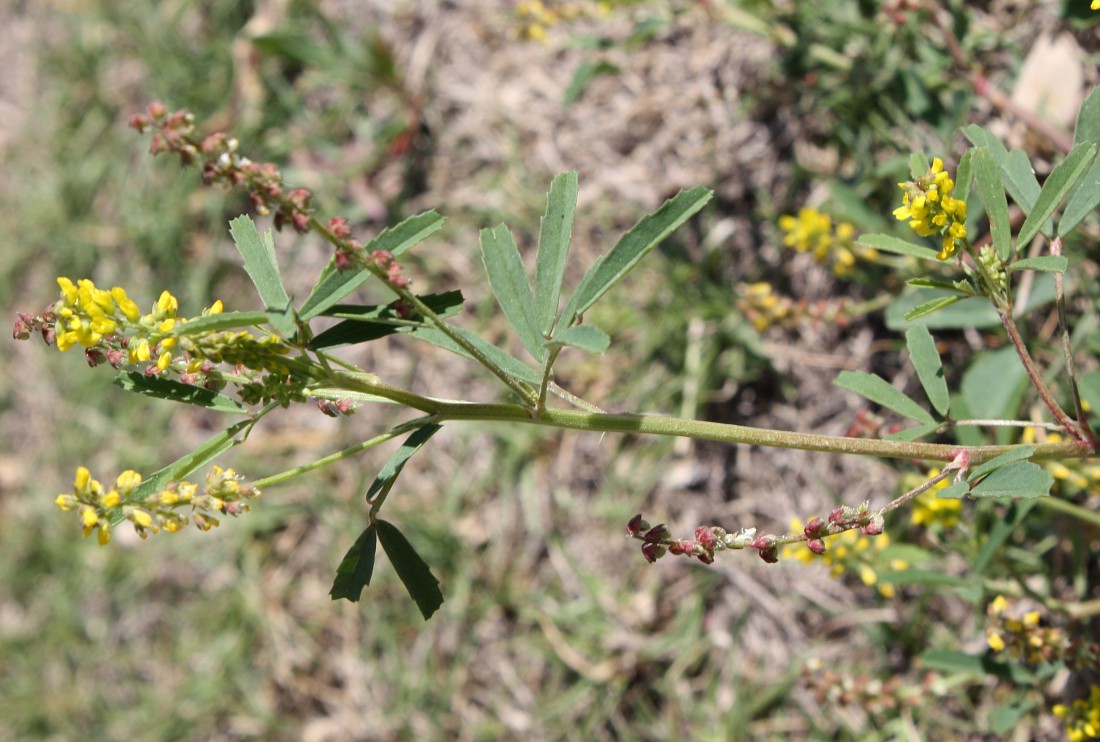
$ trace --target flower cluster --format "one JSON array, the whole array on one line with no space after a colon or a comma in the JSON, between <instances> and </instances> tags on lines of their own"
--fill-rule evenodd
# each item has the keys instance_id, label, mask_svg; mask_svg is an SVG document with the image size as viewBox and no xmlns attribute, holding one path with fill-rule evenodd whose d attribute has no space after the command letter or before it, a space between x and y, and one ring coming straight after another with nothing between
<instances>
[{"instance_id":1,"label":"flower cluster","mask_svg":"<svg viewBox=\"0 0 1100 742\"><path fill-rule=\"evenodd\" d=\"M759 282L751 284L740 284L736 287L738 295L737 307L758 331L762 332L770 327L793 328L804 322L822 322L842 327L848 323L849 302L844 298L814 302L799 300L777 294L772 285L766 282Z\"/></svg>"},{"instance_id":2,"label":"flower cluster","mask_svg":"<svg viewBox=\"0 0 1100 742\"><path fill-rule=\"evenodd\" d=\"M262 216L274 212L274 225L279 231L288 224L301 234L314 229L322 232L336 245L334 264L337 269L346 270L359 265L381 269L387 282L402 289L409 284L390 252L380 251L364 254L363 245L350 237L351 231L345 218L333 217L324 228L313 216L312 192L304 188L288 188L277 166L271 163L258 163L238 153L239 141L222 132L216 132L199 139L196 134L193 114L184 109L171 114L163 103L155 102L148 105L145 112L131 117L129 125L141 133L150 128L155 129L151 144L151 153L175 152L185 166L200 163L205 183L245 190L255 210Z\"/></svg>"},{"instance_id":3,"label":"flower cluster","mask_svg":"<svg viewBox=\"0 0 1100 742\"><path fill-rule=\"evenodd\" d=\"M1076 699L1071 705L1057 704L1052 709L1052 713L1057 717L1063 720L1065 726L1067 738L1072 742L1083 742L1084 740L1100 738L1100 685L1091 685L1088 699ZM1093 9L1100 9L1100 0L1094 0Z\"/></svg>"},{"instance_id":4,"label":"flower cluster","mask_svg":"<svg viewBox=\"0 0 1100 742\"><path fill-rule=\"evenodd\" d=\"M966 240L966 222L967 202L951 197L955 184L938 156L928 172L914 181L903 182L898 184L904 193L902 206L892 212L899 221L908 221L910 227L921 237L942 236L941 249L936 257L941 260L947 260L954 256L961 242Z\"/></svg>"},{"instance_id":5,"label":"flower cluster","mask_svg":"<svg viewBox=\"0 0 1100 742\"><path fill-rule=\"evenodd\" d=\"M543 0L521 0L516 4L515 15L519 24L518 33L521 38L538 41L545 41L548 29L562 21L570 21L587 14L607 14L607 3L600 3L592 10L577 2L543 2Z\"/></svg>"},{"instance_id":6,"label":"flower cluster","mask_svg":"<svg viewBox=\"0 0 1100 742\"><path fill-rule=\"evenodd\" d=\"M1029 611L1020 616L1009 615L1008 604L1004 596L998 596L988 605L987 612L990 622L986 629L987 643L993 651L999 653L1003 652L1013 659L1026 662L1034 665L1053 662L1061 659L1068 645L1065 633L1055 627L1045 627L1041 625L1041 618L1038 611Z\"/></svg>"},{"instance_id":7,"label":"flower cluster","mask_svg":"<svg viewBox=\"0 0 1100 742\"><path fill-rule=\"evenodd\" d=\"M858 509L843 505L833 510L826 522L815 516L804 526L800 520L792 520L791 527L794 532L802 531L806 538L804 545L794 543L783 547L782 556L795 558L806 565L819 560L835 578L847 573L856 573L866 586L876 586L882 597L891 598L895 595L892 585L880 584L877 568L883 560L881 553L890 543L890 537L883 532L882 516L870 512L865 502ZM889 569L896 571L908 569L906 561L895 559L888 562Z\"/></svg>"},{"instance_id":8,"label":"flower cluster","mask_svg":"<svg viewBox=\"0 0 1100 742\"><path fill-rule=\"evenodd\" d=\"M677 555L697 558L705 564L713 563L715 553L720 550L755 548L766 562L774 562L777 558L775 538L771 536L756 537L756 529L743 529L739 534L732 534L717 526L701 526L695 530L695 539L674 539L666 525L651 526L639 513L631 519L627 526L627 534L633 538L643 541L642 554L652 564L667 553Z\"/></svg>"},{"instance_id":9,"label":"flower cluster","mask_svg":"<svg viewBox=\"0 0 1100 742\"><path fill-rule=\"evenodd\" d=\"M945 478L910 502L911 512L910 522L914 525L947 529L953 529L958 525L962 509L962 500L938 497L937 492L947 488L951 483L950 478ZM904 491L912 490L921 483L937 476L941 473L939 469L932 469L925 478L915 474L906 475L900 482L900 488Z\"/></svg>"},{"instance_id":10,"label":"flower cluster","mask_svg":"<svg viewBox=\"0 0 1100 742\"><path fill-rule=\"evenodd\" d=\"M111 526L127 519L142 538L162 532L176 533L190 522L204 532L220 524L214 512L235 516L251 509L246 501L260 497L259 489L241 484L233 470L216 466L207 474L201 494L197 485L184 481L171 483L165 490L143 497L137 495L143 479L139 473L128 469L119 475L111 489L107 490L99 481L92 478L89 470L82 466L77 469L71 493L58 495L55 502L63 511L78 512L85 538L96 530L101 546L109 543ZM190 515L179 512L190 507Z\"/></svg>"},{"instance_id":11,"label":"flower cluster","mask_svg":"<svg viewBox=\"0 0 1100 742\"><path fill-rule=\"evenodd\" d=\"M784 233L783 244L800 252L810 252L819 263L832 262L832 271L839 277L850 276L856 264L857 256L873 261L877 256L877 251L855 246L855 227L846 221L835 224L830 216L810 207L799 209L797 216L783 215L778 221L779 228Z\"/></svg>"}]
</instances>

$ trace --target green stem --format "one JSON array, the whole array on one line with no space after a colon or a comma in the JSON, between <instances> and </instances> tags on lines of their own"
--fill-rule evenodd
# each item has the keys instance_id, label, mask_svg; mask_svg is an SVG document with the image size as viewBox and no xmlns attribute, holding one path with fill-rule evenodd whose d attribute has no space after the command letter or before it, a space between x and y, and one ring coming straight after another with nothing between
<instances>
[{"instance_id":1,"label":"green stem","mask_svg":"<svg viewBox=\"0 0 1100 742\"><path fill-rule=\"evenodd\" d=\"M1094 526L1100 527L1100 513L1085 508L1063 499L1054 496L1037 498L1036 502L1040 505L1052 510L1056 510L1082 521L1086 522Z\"/></svg>"},{"instance_id":2,"label":"green stem","mask_svg":"<svg viewBox=\"0 0 1100 742\"><path fill-rule=\"evenodd\" d=\"M424 424L425 419L421 418L401 425L385 433L340 451L318 459L308 464L297 467L263 478L248 483L252 486L261 489L283 483L294 478L357 454L407 433L411 430Z\"/></svg>"}]
</instances>

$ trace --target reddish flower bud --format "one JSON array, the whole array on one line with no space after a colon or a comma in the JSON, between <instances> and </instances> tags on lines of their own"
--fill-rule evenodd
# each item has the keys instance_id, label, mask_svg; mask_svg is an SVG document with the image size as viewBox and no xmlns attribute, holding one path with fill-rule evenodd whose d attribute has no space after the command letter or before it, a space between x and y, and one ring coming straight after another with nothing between
<instances>
[{"instance_id":1,"label":"reddish flower bud","mask_svg":"<svg viewBox=\"0 0 1100 742\"><path fill-rule=\"evenodd\" d=\"M884 529L884 518L880 515L875 515L866 523L859 528L861 534L869 536L874 536L883 533Z\"/></svg>"},{"instance_id":2,"label":"reddish flower bud","mask_svg":"<svg viewBox=\"0 0 1100 742\"><path fill-rule=\"evenodd\" d=\"M643 539L648 543L655 543L669 540L671 537L671 533L665 524L660 524L650 529L644 534Z\"/></svg>"},{"instance_id":3,"label":"reddish flower bud","mask_svg":"<svg viewBox=\"0 0 1100 742\"><path fill-rule=\"evenodd\" d=\"M346 239L351 236L351 231L347 218L337 216L329 219L327 227L329 232L336 238L340 240Z\"/></svg>"},{"instance_id":4,"label":"reddish flower bud","mask_svg":"<svg viewBox=\"0 0 1100 742\"><path fill-rule=\"evenodd\" d=\"M642 515L640 513L631 518L627 525L627 533L631 535L638 535L650 529L651 527L649 523L643 519Z\"/></svg>"},{"instance_id":5,"label":"reddish flower bud","mask_svg":"<svg viewBox=\"0 0 1100 742\"><path fill-rule=\"evenodd\" d=\"M642 546L642 554L649 563L653 563L663 556L666 552L665 547L654 543L647 543Z\"/></svg>"},{"instance_id":6,"label":"reddish flower bud","mask_svg":"<svg viewBox=\"0 0 1100 742\"><path fill-rule=\"evenodd\" d=\"M818 516L814 516L806 525L804 529L804 534L810 539L816 538L820 533L823 523Z\"/></svg>"},{"instance_id":7,"label":"reddish flower bud","mask_svg":"<svg viewBox=\"0 0 1100 742\"><path fill-rule=\"evenodd\" d=\"M807 539L806 545L809 550L815 554L820 555L824 554L827 550L827 547L822 539L814 538Z\"/></svg>"},{"instance_id":8,"label":"reddish flower bud","mask_svg":"<svg viewBox=\"0 0 1100 742\"><path fill-rule=\"evenodd\" d=\"M710 552L714 551L718 544L718 539L713 528L700 526L695 530L695 540L705 549Z\"/></svg>"},{"instance_id":9,"label":"reddish flower bud","mask_svg":"<svg viewBox=\"0 0 1100 742\"><path fill-rule=\"evenodd\" d=\"M832 524L843 524L846 518L842 506L838 506L829 514L828 521Z\"/></svg>"},{"instance_id":10,"label":"reddish flower bud","mask_svg":"<svg viewBox=\"0 0 1100 742\"><path fill-rule=\"evenodd\" d=\"M167 115L168 111L167 107L161 101L153 101L148 104L146 111L149 117L153 119L160 119Z\"/></svg>"},{"instance_id":11,"label":"reddish flower bud","mask_svg":"<svg viewBox=\"0 0 1100 742\"><path fill-rule=\"evenodd\" d=\"M95 367L106 361L107 357L101 349L93 347L85 348L85 359L90 367Z\"/></svg>"}]
</instances>

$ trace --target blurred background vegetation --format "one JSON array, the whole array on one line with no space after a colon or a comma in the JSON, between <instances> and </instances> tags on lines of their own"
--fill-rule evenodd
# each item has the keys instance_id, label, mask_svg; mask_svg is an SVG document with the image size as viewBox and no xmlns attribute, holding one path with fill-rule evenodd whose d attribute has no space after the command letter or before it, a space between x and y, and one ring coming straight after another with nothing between
<instances>
[{"instance_id":1,"label":"blurred background vegetation","mask_svg":"<svg viewBox=\"0 0 1100 742\"><path fill-rule=\"evenodd\" d=\"M144 306L168 288L188 314L220 297L229 308L255 308L225 225L248 206L240 196L202 188L197 174L146 154L147 143L124 124L151 99L193 110L205 130L231 130L251 158L279 163L288 181L314 189L321 213L349 216L361 238L419 209L438 208L449 227L404 262L420 290L464 289L468 326L506 343L505 326L479 287L476 230L504 218L530 248L552 173L581 171L575 270L676 189L702 183L716 190L716 206L665 244L597 320L616 340L609 357L565 365L562 384L610 410L654 411L843 435L864 410L828 384L842 367L897 372L899 343L876 316L842 309L879 299L888 272L869 262L841 281L831 263L785 248L777 219L811 203L862 229L882 229L911 148L951 156L962 149L956 126L977 119L1053 158L1057 148L973 94L931 18L952 30L994 83L1011 90L1032 41L1044 35L1072 40L1083 87L1095 83L1099 46L1086 3L950 3L932 15L900 2L399 3L62 0L1 8L0 156L6 247L0 254L4 312L37 311L56 298L56 275L124 286ZM357 606L328 600L333 568L363 525L361 494L388 452L382 451L266 493L253 512L214 531L99 546L80 539L52 503L82 463L105 481L127 468L149 472L193 447L219 425L208 414L129 398L78 356L10 342L0 375L0 739L234 740L575 739L975 738L1015 727L1020 739L1058 738L1059 728L1039 713L1050 673L1004 680L965 664L931 669L916 658L939 647L984 652L983 581L878 589L859 579L859 564L889 573L889 554L868 554L837 580L819 565L768 568L744 554L709 568L671 560L649 567L621 533L635 511L687 533L702 522L783 530L789 518L892 495L898 472L884 464L697 444L453 426L408 468L387 509L439 575L448 602L426 626L385 568ZM393 415L370 407L343 421L295 410L271 420L227 464L258 478L375 435ZM492 380L443 353L387 338L353 358L382 377L448 398L498 399ZM1068 558L1055 576L1088 599L1096 534L1031 551L1032 533L1019 529L992 580ZM912 532L930 571L962 577L985 542L982 527L1014 514L983 503L953 549L942 549L945 525L918 529L901 518L892 533ZM316 239L279 234L279 259L291 290L301 296L329 255ZM747 286L762 283L791 302L784 316L764 315Z\"/></svg>"}]
</instances>

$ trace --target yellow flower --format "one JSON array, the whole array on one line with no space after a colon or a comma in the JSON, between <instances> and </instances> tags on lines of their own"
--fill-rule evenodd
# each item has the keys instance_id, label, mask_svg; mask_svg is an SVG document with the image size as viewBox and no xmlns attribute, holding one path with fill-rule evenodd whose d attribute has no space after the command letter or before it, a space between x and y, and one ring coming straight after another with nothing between
<instances>
[{"instance_id":1,"label":"yellow flower","mask_svg":"<svg viewBox=\"0 0 1100 742\"><path fill-rule=\"evenodd\" d=\"M1090 6L1092 10L1100 10L1100 0L1093 0Z\"/></svg>"},{"instance_id":2,"label":"yellow flower","mask_svg":"<svg viewBox=\"0 0 1100 742\"><path fill-rule=\"evenodd\" d=\"M951 196L955 184L946 170L941 159L937 157L926 174L913 181L898 183L903 192L903 204L892 212L898 221L908 221L910 228L923 237L938 235L942 237L941 248L937 255L939 260L948 260L956 254L959 242L966 240L966 202Z\"/></svg>"}]
</instances>

